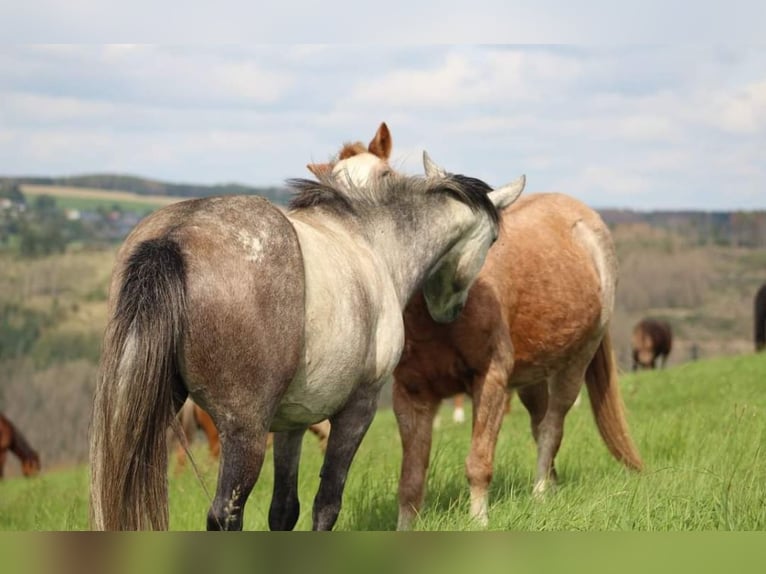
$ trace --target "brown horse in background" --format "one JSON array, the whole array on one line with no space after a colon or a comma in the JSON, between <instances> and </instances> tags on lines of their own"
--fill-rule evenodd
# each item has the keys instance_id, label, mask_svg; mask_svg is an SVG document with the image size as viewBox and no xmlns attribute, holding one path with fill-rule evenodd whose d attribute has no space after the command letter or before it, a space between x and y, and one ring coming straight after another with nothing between
<instances>
[{"instance_id":1,"label":"brown horse in background","mask_svg":"<svg viewBox=\"0 0 766 574\"><path fill-rule=\"evenodd\" d=\"M754 328L755 350L760 351L766 349L766 284L763 284L756 295L754 305Z\"/></svg>"},{"instance_id":2,"label":"brown horse in background","mask_svg":"<svg viewBox=\"0 0 766 574\"><path fill-rule=\"evenodd\" d=\"M394 373L393 402L404 450L399 488L399 529L408 529L422 506L435 415L443 399L464 392L473 397L473 426L470 452L466 461L466 474L471 488L471 515L482 524L488 523L488 488L492 478L494 453L509 390L515 390L530 415L532 433L539 449L534 493L541 494L556 480L554 461L562 440L564 419L585 381L598 430L611 454L629 468L641 470L642 460L629 436L608 326L613 312L618 262L609 230L596 212L571 197L560 194L540 194L521 198L503 213L499 234L470 292L460 317L453 323L443 325L430 318L422 291L415 293L405 310L405 349ZM448 177L444 172L425 161L428 178Z\"/></svg>"},{"instance_id":3,"label":"brown horse in background","mask_svg":"<svg viewBox=\"0 0 766 574\"><path fill-rule=\"evenodd\" d=\"M632 371L643 369L655 369L657 365L657 359L660 358L660 366L664 368L668 357L672 349L672 330L668 322L650 318L644 318L634 328L632 334L633 362Z\"/></svg>"},{"instance_id":4,"label":"brown horse in background","mask_svg":"<svg viewBox=\"0 0 766 574\"><path fill-rule=\"evenodd\" d=\"M25 477L31 477L37 475L40 470L40 461L38 453L32 448L19 430L12 424L10 420L0 413L0 478L2 478L8 451L16 455L20 459L22 472Z\"/></svg>"},{"instance_id":5,"label":"brown horse in background","mask_svg":"<svg viewBox=\"0 0 766 574\"><path fill-rule=\"evenodd\" d=\"M212 418L209 414L190 399L187 399L179 414L181 425L186 445L180 443L176 450L177 469L184 468L187 458L187 448L194 441L194 437L198 428L202 429L208 441L209 451L211 457L218 460L220 453L220 439L218 431ZM330 423L327 419L318 423L309 426L309 431L318 437L321 453L325 453L330 430ZM269 433L268 444L273 441L273 433Z\"/></svg>"}]
</instances>

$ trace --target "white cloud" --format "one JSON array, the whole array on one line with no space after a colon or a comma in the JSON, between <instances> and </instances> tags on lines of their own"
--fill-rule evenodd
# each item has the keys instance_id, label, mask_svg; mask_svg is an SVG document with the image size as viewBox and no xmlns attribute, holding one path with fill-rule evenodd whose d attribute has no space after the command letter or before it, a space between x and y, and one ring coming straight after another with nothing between
<instances>
[{"instance_id":1,"label":"white cloud","mask_svg":"<svg viewBox=\"0 0 766 574\"><path fill-rule=\"evenodd\" d=\"M426 148L447 168L502 183L526 171L532 190L561 189L599 206L766 206L766 193L759 198L752 190L766 189L766 175L761 157L766 133L766 51L753 48L604 48L460 46L456 47L278 46L173 47L145 45L7 47L0 48L0 173L60 174L117 170L180 181L232 181L268 185L302 173L306 162L327 159L345 140L369 141L381 120L387 121L393 133L395 161L407 172L421 173L421 149Z\"/></svg>"}]
</instances>

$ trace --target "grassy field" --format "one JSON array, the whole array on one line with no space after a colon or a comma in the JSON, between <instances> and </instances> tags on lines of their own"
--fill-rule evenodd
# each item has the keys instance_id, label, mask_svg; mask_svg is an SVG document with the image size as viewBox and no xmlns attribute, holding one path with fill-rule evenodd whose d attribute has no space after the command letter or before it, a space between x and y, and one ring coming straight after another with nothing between
<instances>
[{"instance_id":1,"label":"grassy field","mask_svg":"<svg viewBox=\"0 0 766 574\"><path fill-rule=\"evenodd\" d=\"M586 401L569 415L558 465L561 486L541 502L530 497L536 452L528 431L527 417L517 401L502 430L491 494L490 529L531 531L544 530L764 530L766 526L766 457L761 447L766 443L766 396L763 385L766 375L766 354L693 362L664 371L623 376L622 383L633 435L645 459L646 470L638 475L625 470L609 456L599 438ZM396 490L401 449L392 412L380 411L351 469L337 530L388 530L396 527ZM87 469L80 467L47 473L35 479L11 479L0 483L0 530L58 530L87 528ZM435 437L427 500L417 528L427 530L463 530L475 528L467 518L468 496L463 467L471 427L454 425L445 411ZM170 470L171 529L196 530L204 528L209 496L189 469L178 475ZM302 509L297 529L308 529L321 459L314 436L306 435L300 481ZM247 503L245 529L265 529L272 486L272 461L267 460L260 480ZM207 489L214 490L216 468L203 449L196 451Z\"/></svg>"}]
</instances>

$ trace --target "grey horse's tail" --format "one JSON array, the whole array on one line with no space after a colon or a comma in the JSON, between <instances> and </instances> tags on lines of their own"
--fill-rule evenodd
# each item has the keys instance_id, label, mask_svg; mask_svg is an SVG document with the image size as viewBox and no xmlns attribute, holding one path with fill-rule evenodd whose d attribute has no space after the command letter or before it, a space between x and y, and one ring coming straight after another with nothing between
<instances>
[{"instance_id":1,"label":"grey horse's tail","mask_svg":"<svg viewBox=\"0 0 766 574\"><path fill-rule=\"evenodd\" d=\"M101 530L168 529L167 459L166 428L175 422L174 411L187 395L178 371L177 356L186 315L185 290L185 263L180 247L174 240L164 237L141 242L135 249L124 267L105 336L94 401L90 433L90 527Z\"/></svg>"},{"instance_id":2,"label":"grey horse's tail","mask_svg":"<svg viewBox=\"0 0 766 574\"><path fill-rule=\"evenodd\" d=\"M630 436L625 416L624 407L619 386L616 364L609 334L608 329L587 369L585 378L591 405L597 427L608 449L615 458L630 468L640 471L643 466L641 458Z\"/></svg>"}]
</instances>

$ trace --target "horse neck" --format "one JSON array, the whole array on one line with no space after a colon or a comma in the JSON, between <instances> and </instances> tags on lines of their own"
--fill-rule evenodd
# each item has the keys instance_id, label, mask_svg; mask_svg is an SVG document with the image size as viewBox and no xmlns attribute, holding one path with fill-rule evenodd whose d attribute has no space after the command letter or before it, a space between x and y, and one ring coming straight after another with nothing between
<instances>
[{"instance_id":1,"label":"horse neck","mask_svg":"<svg viewBox=\"0 0 766 574\"><path fill-rule=\"evenodd\" d=\"M12 435L10 449L16 456L23 460L26 460L35 456L36 456L36 452L32 448L21 433L11 425L12 429Z\"/></svg>"},{"instance_id":2,"label":"horse neck","mask_svg":"<svg viewBox=\"0 0 766 574\"><path fill-rule=\"evenodd\" d=\"M415 210L402 220L396 220L388 214L377 213L363 227L373 250L383 262L393 282L402 311L415 292L422 286L428 274L436 264L461 238L474 223L468 207L456 202L442 202L438 209L431 208L426 212Z\"/></svg>"}]
</instances>

